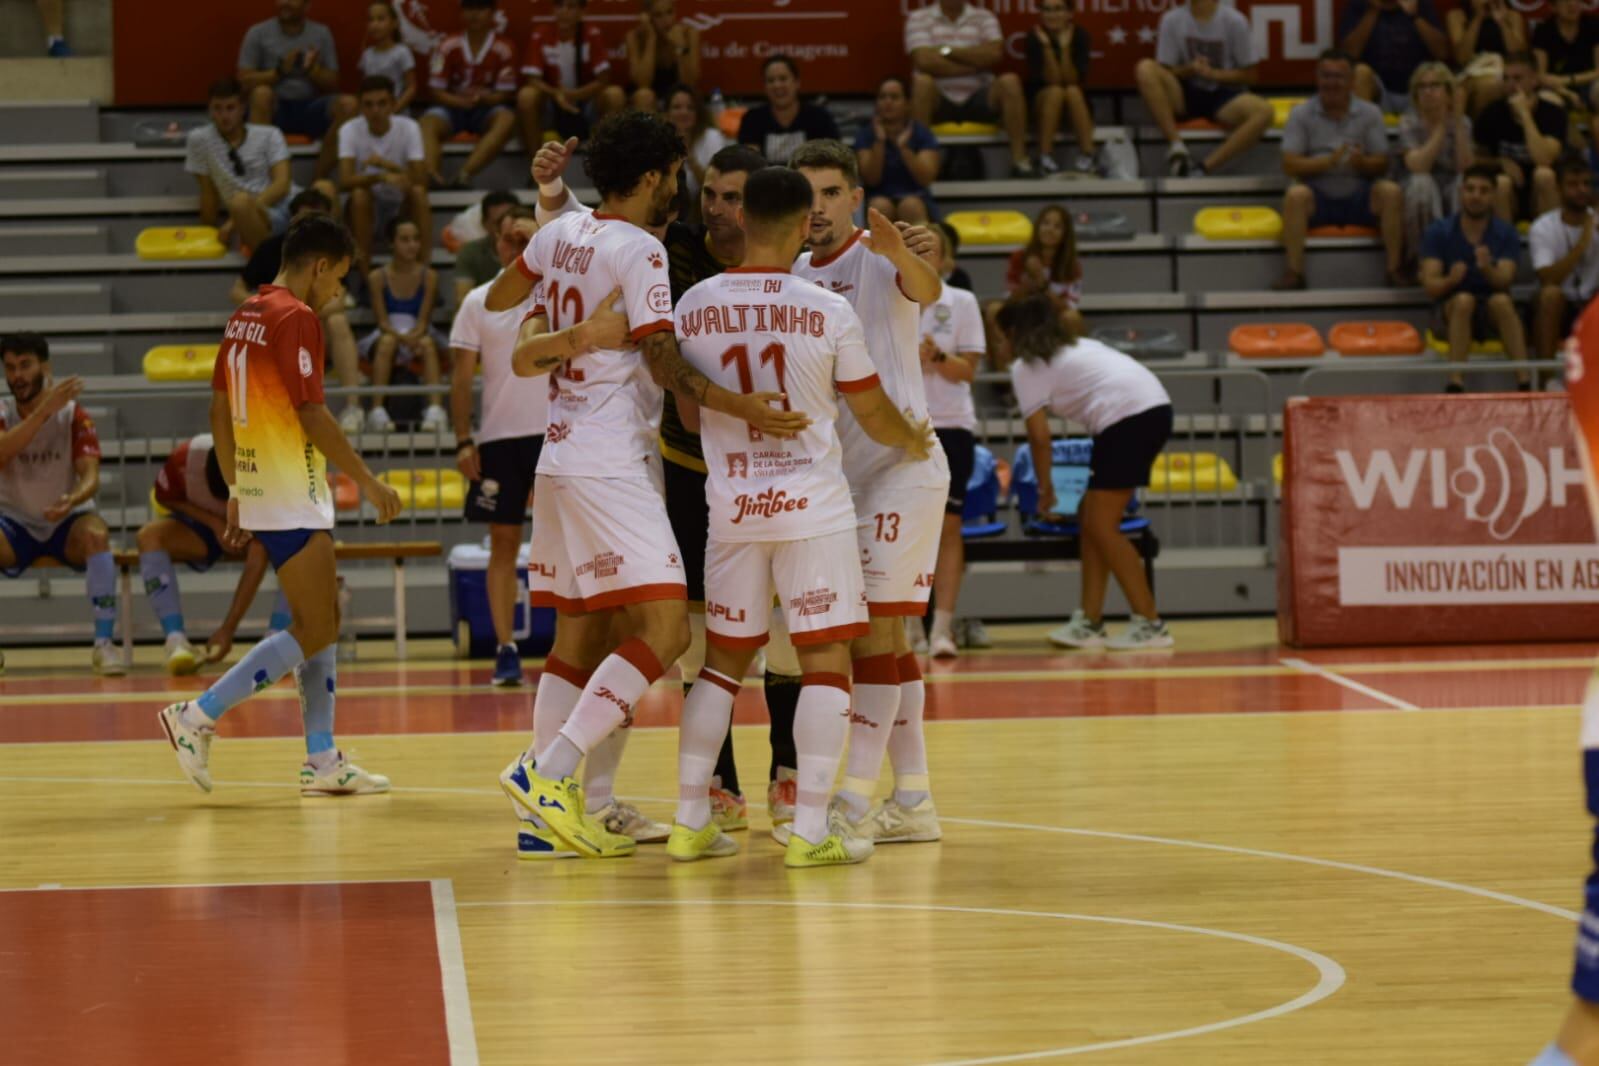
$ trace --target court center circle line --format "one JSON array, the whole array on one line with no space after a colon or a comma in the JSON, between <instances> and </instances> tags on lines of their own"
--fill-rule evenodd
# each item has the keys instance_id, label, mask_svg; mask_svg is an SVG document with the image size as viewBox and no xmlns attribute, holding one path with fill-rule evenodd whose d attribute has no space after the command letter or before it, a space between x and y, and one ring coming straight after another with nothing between
<instances>
[{"instance_id":1,"label":"court center circle line","mask_svg":"<svg viewBox=\"0 0 1599 1066\"><path fill-rule=\"evenodd\" d=\"M1314 987L1291 1000L1238 1017L1167 1032L1080 1045L988 1057L942 1061L929 1066L975 1066L1053 1058L1153 1044L1211 1033L1281 1017L1313 1005L1335 994L1346 983L1346 973L1338 962L1317 952L1286 942L1226 930L1141 919L1016 909L930 904L787 900L675 899L597 900L500 900L457 902L457 910L531 906L536 907L591 906L636 907L716 906L933 912L1088 922L1187 933L1250 944L1297 957L1315 967L1319 978Z\"/></svg>"}]
</instances>

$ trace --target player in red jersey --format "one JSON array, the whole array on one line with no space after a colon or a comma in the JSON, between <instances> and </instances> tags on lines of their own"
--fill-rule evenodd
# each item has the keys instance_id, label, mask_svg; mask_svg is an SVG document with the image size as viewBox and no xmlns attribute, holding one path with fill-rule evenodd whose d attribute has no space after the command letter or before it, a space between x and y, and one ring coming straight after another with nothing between
<instances>
[{"instance_id":1,"label":"player in red jersey","mask_svg":"<svg viewBox=\"0 0 1599 1066\"><path fill-rule=\"evenodd\" d=\"M334 509L325 471L328 458L356 481L384 524L402 509L398 494L372 474L323 403L322 378L325 355L321 323L315 311L338 293L354 252L349 230L330 216L312 214L295 221L287 232L279 276L238 308L229 320L214 374L210 420L219 463L229 489L223 545L240 550L252 536L265 548L290 605L291 625L259 643L197 700L175 703L160 711L159 720L185 774L204 792L212 788L207 756L217 720L229 709L293 671L300 685L308 757L300 772L301 793L310 797L387 791L389 780L348 763L333 742L335 648L339 619L332 533Z\"/></svg>"}]
</instances>

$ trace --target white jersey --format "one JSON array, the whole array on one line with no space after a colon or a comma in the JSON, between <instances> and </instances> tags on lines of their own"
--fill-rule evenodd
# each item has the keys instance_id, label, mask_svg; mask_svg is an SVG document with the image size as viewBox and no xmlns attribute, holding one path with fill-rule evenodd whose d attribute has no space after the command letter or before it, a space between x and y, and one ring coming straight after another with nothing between
<instances>
[{"instance_id":1,"label":"white jersey","mask_svg":"<svg viewBox=\"0 0 1599 1066\"><path fill-rule=\"evenodd\" d=\"M809 252L802 254L793 268L794 274L846 299L859 315L870 356L887 395L912 423L927 419L928 413L919 355L920 305L903 293L898 272L891 262L859 243L863 231L857 230L839 251L824 260L815 260ZM935 445L932 455L924 463L909 459L903 450L885 447L870 438L847 410L839 412L839 433L844 451L844 471L855 491L899 466L907 467L900 484L914 485L924 478L929 485L947 486L948 472L942 450Z\"/></svg>"},{"instance_id":2,"label":"white jersey","mask_svg":"<svg viewBox=\"0 0 1599 1066\"><path fill-rule=\"evenodd\" d=\"M836 392L864 391L879 382L866 348L862 325L848 302L784 271L767 268L733 268L690 289L678 303L675 325L684 357L714 383L734 392L783 392L792 407L810 416L811 425L793 439L764 438L741 419L702 408L701 438L708 472L709 537L719 541L787 541L853 530L856 522L835 425L840 413Z\"/></svg>"},{"instance_id":3,"label":"white jersey","mask_svg":"<svg viewBox=\"0 0 1599 1066\"><path fill-rule=\"evenodd\" d=\"M981 311L976 298L971 292L951 286L945 283L938 300L923 311L921 321L921 336L931 339L939 351L951 358L966 353L985 353L986 345ZM923 371L926 400L934 429L975 430L977 425L970 381L949 381L933 366L927 365Z\"/></svg>"},{"instance_id":4,"label":"white jersey","mask_svg":"<svg viewBox=\"0 0 1599 1066\"><path fill-rule=\"evenodd\" d=\"M488 312L485 302L491 282L471 290L462 302L452 326L449 346L477 353L483 373L483 393L481 426L475 437L479 443L546 434L549 409L549 382L539 377L519 377L513 371L511 361L521 324L535 306L535 293L517 307L501 312Z\"/></svg>"},{"instance_id":5,"label":"white jersey","mask_svg":"<svg viewBox=\"0 0 1599 1066\"><path fill-rule=\"evenodd\" d=\"M1134 358L1091 338L1081 338L1073 344L1062 348L1047 362L1018 359L1011 364L1011 377L1020 409L1024 418L1046 407L1059 417L1082 423L1095 436L1122 420L1172 402L1158 378Z\"/></svg>"},{"instance_id":6,"label":"white jersey","mask_svg":"<svg viewBox=\"0 0 1599 1066\"><path fill-rule=\"evenodd\" d=\"M623 307L636 342L653 333L672 330L672 308L666 252L660 242L646 231L613 214L566 213L537 232L517 266L538 287L534 314L546 316L552 333L585 320L615 288L621 287ZM548 476L629 477L647 473L646 464L659 456L656 441L663 394L638 350L601 349L586 353L563 364L549 375L549 424L537 472Z\"/></svg>"}]
</instances>

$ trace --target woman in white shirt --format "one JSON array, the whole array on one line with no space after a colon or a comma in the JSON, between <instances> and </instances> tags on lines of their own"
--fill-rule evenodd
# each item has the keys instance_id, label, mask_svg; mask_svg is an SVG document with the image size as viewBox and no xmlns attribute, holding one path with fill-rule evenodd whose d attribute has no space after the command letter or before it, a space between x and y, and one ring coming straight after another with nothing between
<instances>
[{"instance_id":1,"label":"woman in white shirt","mask_svg":"<svg viewBox=\"0 0 1599 1066\"><path fill-rule=\"evenodd\" d=\"M1048 634L1051 642L1064 647L1133 650L1171 647L1173 641L1159 614L1138 553L1118 528L1134 490L1148 485L1150 468L1172 432L1171 399L1155 376L1135 359L1092 339L1079 337L1046 293L1008 302L997 318L1015 357L1010 368L1014 389L1024 419L1039 492L1038 514L1054 514L1056 502L1052 476L1051 414L1086 425L1093 438L1090 480L1077 512L1081 538L1082 604L1067 624ZM1133 612L1128 630L1108 639L1102 616L1108 576L1114 576Z\"/></svg>"}]
</instances>

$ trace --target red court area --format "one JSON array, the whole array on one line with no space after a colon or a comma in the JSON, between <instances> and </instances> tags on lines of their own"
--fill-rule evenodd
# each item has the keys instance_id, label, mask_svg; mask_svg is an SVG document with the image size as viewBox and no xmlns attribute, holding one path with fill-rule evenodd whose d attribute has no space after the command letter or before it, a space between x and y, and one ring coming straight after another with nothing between
<instances>
[{"instance_id":1,"label":"red court area","mask_svg":"<svg viewBox=\"0 0 1599 1066\"><path fill-rule=\"evenodd\" d=\"M241 1066L348 1062L442 1064L450 1059L431 887L425 882L0 891L0 1060L11 1066L83 1064L174 1066L226 1063Z\"/></svg>"}]
</instances>

